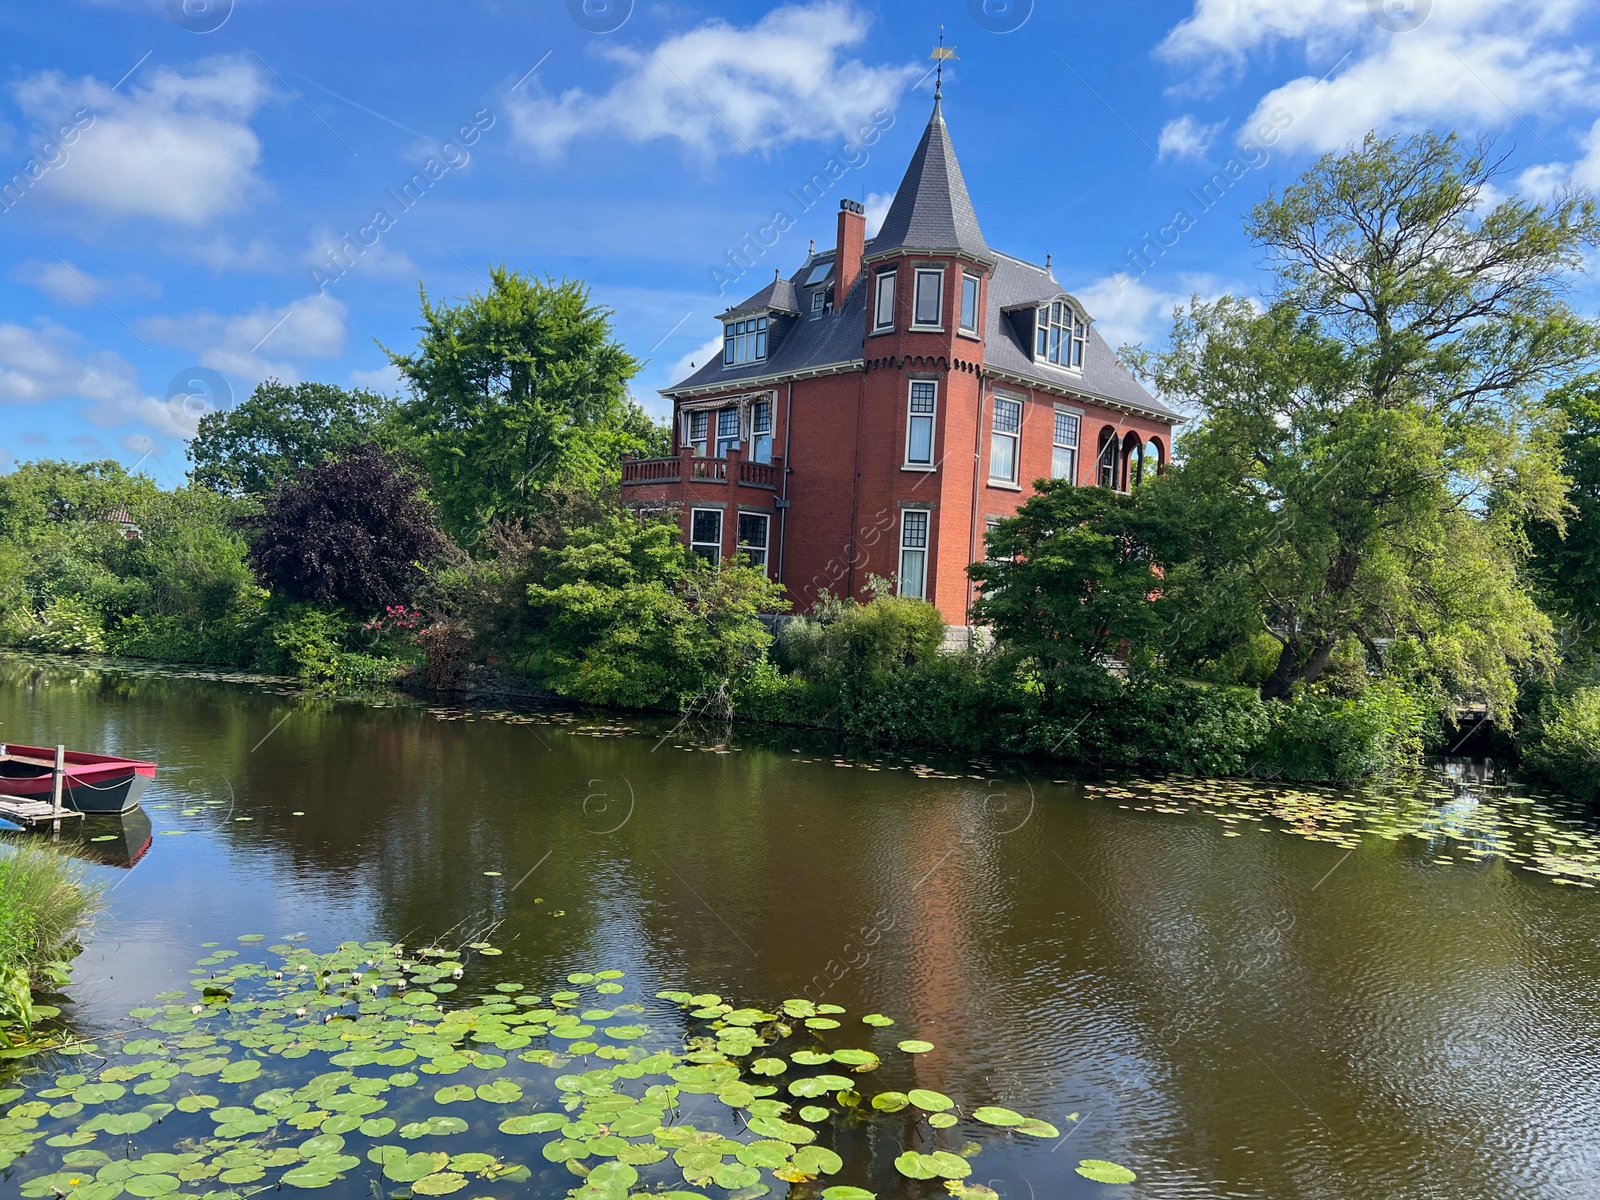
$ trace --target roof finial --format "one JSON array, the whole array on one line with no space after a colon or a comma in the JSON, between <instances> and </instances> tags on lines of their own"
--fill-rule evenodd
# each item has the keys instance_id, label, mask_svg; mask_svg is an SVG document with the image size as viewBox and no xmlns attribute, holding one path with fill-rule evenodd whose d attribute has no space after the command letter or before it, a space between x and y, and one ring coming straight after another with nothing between
<instances>
[{"instance_id":1,"label":"roof finial","mask_svg":"<svg viewBox=\"0 0 1600 1200\"><path fill-rule=\"evenodd\" d=\"M936 101L942 100L942 69L944 60L956 60L957 56L954 47L948 47L944 46L945 30L941 24L939 43L933 51L929 58L939 61L936 70L936 86L935 97Z\"/></svg>"},{"instance_id":2,"label":"roof finial","mask_svg":"<svg viewBox=\"0 0 1600 1200\"><path fill-rule=\"evenodd\" d=\"M1045 265L1048 272L1051 268L1053 255L1048 251Z\"/></svg>"}]
</instances>

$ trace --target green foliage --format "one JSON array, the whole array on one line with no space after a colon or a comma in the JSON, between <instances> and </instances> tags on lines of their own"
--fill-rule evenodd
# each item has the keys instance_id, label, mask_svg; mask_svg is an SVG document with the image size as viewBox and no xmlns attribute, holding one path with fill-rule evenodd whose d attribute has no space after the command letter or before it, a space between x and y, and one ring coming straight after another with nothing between
<instances>
[{"instance_id":1,"label":"green foliage","mask_svg":"<svg viewBox=\"0 0 1600 1200\"><path fill-rule=\"evenodd\" d=\"M396 400L373 392L311 382L287 385L271 378L259 384L250 397L232 409L203 416L187 453L194 466L191 479L200 486L228 493L258 494L267 492L304 468L310 467L357 443L383 439L396 411Z\"/></svg>"},{"instance_id":2,"label":"green foliage","mask_svg":"<svg viewBox=\"0 0 1600 1200\"><path fill-rule=\"evenodd\" d=\"M637 707L683 706L723 713L731 712L733 698L772 640L756 614L785 609L780 590L758 569L730 563L714 569L687 552L676 518L640 519L618 513L573 534L566 545L549 551L544 582L528 585L528 596L536 633L527 650L526 669L562 694L592 702Z\"/></svg>"},{"instance_id":3,"label":"green foliage","mask_svg":"<svg viewBox=\"0 0 1600 1200\"><path fill-rule=\"evenodd\" d=\"M785 622L775 649L778 663L813 685L831 708L850 710L865 693L877 691L910 668L934 658L943 640L944 626L939 611L927 601L893 595L886 581L875 578L870 581L872 593L869 603L861 604L851 598L837 599L825 592L811 614Z\"/></svg>"},{"instance_id":4,"label":"green foliage","mask_svg":"<svg viewBox=\"0 0 1600 1200\"><path fill-rule=\"evenodd\" d=\"M1355 637L1372 663L1438 701L1482 701L1502 715L1513 704L1519 673L1547 670L1555 654L1550 625L1528 594L1526 522L1559 520L1562 490L1553 419L1538 396L1586 366L1600 348L1600 331L1561 302L1560 293L1600 233L1593 201L1573 193L1539 206L1513 197L1484 209L1497 164L1451 139L1427 135L1378 140L1321 159L1299 182L1257 206L1248 231L1270 254L1278 285L1265 310L1244 300L1194 301L1176 324L1170 351L1145 362L1161 392L1201 411L1202 419L1181 445L1183 466L1154 490L1182 529L1163 589L1174 618L1170 652L1180 662L1214 661L1266 628L1280 643L1280 659L1262 690L1279 699L1322 676L1340 643Z\"/></svg>"},{"instance_id":5,"label":"green foliage","mask_svg":"<svg viewBox=\"0 0 1600 1200\"><path fill-rule=\"evenodd\" d=\"M1263 760L1271 774L1298 780L1350 782L1419 760L1423 749L1422 737L1428 716L1428 707L1404 687L1390 682L1378 682L1358 696L1339 696L1315 689L1296 695L1289 704L1272 706L1273 729L1264 746Z\"/></svg>"},{"instance_id":6,"label":"green foliage","mask_svg":"<svg viewBox=\"0 0 1600 1200\"><path fill-rule=\"evenodd\" d=\"M1552 694L1545 699L1519 736L1522 764L1526 769L1585 799L1600 797L1600 687L1580 687L1567 695Z\"/></svg>"},{"instance_id":7,"label":"green foliage","mask_svg":"<svg viewBox=\"0 0 1600 1200\"><path fill-rule=\"evenodd\" d=\"M42 981L59 982L64 978L63 962L76 954L76 935L95 907L95 894L84 885L82 870L63 854L12 845L0 853L0 1037L13 1042L25 1042L36 1018L31 989Z\"/></svg>"},{"instance_id":8,"label":"green foliage","mask_svg":"<svg viewBox=\"0 0 1600 1200\"><path fill-rule=\"evenodd\" d=\"M1600 375L1590 374L1565 387L1554 390L1545 399L1566 420L1559 444L1563 469L1569 480L1566 496L1568 507L1560 519L1536 519L1530 522L1529 533L1533 551L1532 565L1552 611L1579 629L1591 644L1600 628Z\"/></svg>"},{"instance_id":9,"label":"green foliage","mask_svg":"<svg viewBox=\"0 0 1600 1200\"><path fill-rule=\"evenodd\" d=\"M1063 480L1040 481L1037 493L987 537L990 559L968 569L983 590L974 608L973 620L990 625L1008 653L1026 662L1045 694L1045 706L1059 708L1063 698L1107 691L1106 661L1126 645L1140 646L1152 640L1160 624L1153 598L1161 587L1147 528L1135 499L1100 488L1079 488Z\"/></svg>"},{"instance_id":10,"label":"green foliage","mask_svg":"<svg viewBox=\"0 0 1600 1200\"><path fill-rule=\"evenodd\" d=\"M400 421L409 444L426 469L450 530L463 538L497 519L526 519L542 506L542 493L556 481L592 488L615 473L623 453L661 451L663 434L628 397L627 385L641 365L613 339L609 312L593 304L586 286L571 280L538 280L502 267L491 271L491 289L454 304L433 304L423 293L421 339L415 355L389 354L411 388L412 398L402 406Z\"/></svg>"}]
</instances>

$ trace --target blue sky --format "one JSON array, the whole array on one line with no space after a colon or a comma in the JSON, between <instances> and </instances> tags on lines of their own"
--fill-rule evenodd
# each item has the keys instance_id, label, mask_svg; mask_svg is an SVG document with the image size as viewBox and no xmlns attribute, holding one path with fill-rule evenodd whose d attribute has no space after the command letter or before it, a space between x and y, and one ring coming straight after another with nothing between
<instances>
[{"instance_id":1,"label":"blue sky","mask_svg":"<svg viewBox=\"0 0 1600 1200\"><path fill-rule=\"evenodd\" d=\"M881 215L923 128L933 99L928 57L943 22L960 58L946 69L946 114L987 239L1000 250L1053 264L1114 344L1161 341L1174 304L1192 293L1259 292L1260 260L1241 234L1239 214L1316 158L1365 134L1433 127L1494 136L1510 161L1501 189L1542 198L1563 185L1600 186L1600 10L1568 0L1205 0L1133 5L1076 5L1054 0L815 0L787 5L593 0L309 3L305 0L57 0L0 7L0 187L0 343L0 465L42 457L114 457L172 484L183 478L185 437L208 406L242 398L264 376L398 388L381 348L413 345L420 281L437 298L484 288L489 263L588 281L645 367L636 394L659 414L657 390L710 352L715 314L832 240L838 198L856 198ZM781 209L794 224L730 283L727 253L772 224ZM808 211L791 192L835 161L836 182ZM1218 204L1195 199L1219 171L1229 183ZM1576 300L1593 312L1600 292L1583 279Z\"/></svg>"}]
</instances>

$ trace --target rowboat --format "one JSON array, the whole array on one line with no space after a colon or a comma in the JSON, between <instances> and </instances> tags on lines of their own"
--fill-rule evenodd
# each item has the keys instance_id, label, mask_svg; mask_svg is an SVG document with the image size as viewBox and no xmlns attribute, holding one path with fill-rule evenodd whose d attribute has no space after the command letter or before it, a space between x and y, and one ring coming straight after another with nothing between
<instances>
[{"instance_id":1,"label":"rowboat","mask_svg":"<svg viewBox=\"0 0 1600 1200\"><path fill-rule=\"evenodd\" d=\"M141 796L156 773L158 764L72 750L64 751L63 807L85 814L120 814L137 807ZM51 803L54 795L56 751L50 748L0 743L0 799Z\"/></svg>"}]
</instances>

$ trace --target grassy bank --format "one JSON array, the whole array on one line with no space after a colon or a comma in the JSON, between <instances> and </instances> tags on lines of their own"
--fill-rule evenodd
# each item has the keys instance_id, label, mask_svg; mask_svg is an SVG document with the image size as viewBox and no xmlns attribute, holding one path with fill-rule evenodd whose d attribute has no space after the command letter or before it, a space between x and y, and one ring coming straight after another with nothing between
<instances>
[{"instance_id":1,"label":"grassy bank","mask_svg":"<svg viewBox=\"0 0 1600 1200\"><path fill-rule=\"evenodd\" d=\"M58 988L67 982L67 963L78 953L77 937L96 906L96 894L85 884L82 871L68 858L53 851L13 845L0 848L0 1037L4 1043L0 1057L13 1057L46 1046L51 1039L40 1035L37 1023L58 1014L55 1008L36 1002L35 991Z\"/></svg>"}]
</instances>

